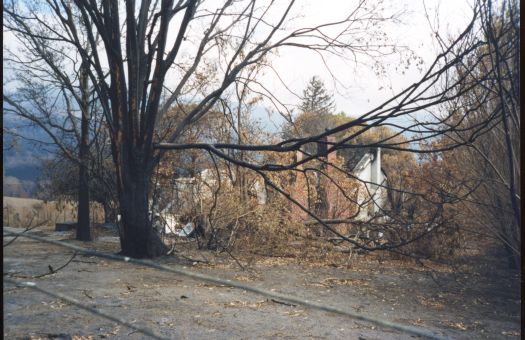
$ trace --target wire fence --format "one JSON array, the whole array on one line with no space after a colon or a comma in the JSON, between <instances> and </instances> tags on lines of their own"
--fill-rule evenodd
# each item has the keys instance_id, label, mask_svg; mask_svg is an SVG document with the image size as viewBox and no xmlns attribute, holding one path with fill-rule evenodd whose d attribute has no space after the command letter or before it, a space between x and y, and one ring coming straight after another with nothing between
<instances>
[{"instance_id":1,"label":"wire fence","mask_svg":"<svg viewBox=\"0 0 525 340\"><path fill-rule=\"evenodd\" d=\"M23 237L73 250L79 253L83 254L116 261L125 262L156 269L162 271L180 275L196 280L240 289L264 296L268 298L291 304L296 304L322 311L329 312L349 317L353 319L364 321L380 326L398 330L410 334L423 337L429 339L434 339L441 340L449 338L424 329L410 326L394 322L380 318L376 318L368 316L348 310L323 304L289 295L283 294L252 286L239 282L228 279L224 279L192 271L176 266L167 266L156 263L150 260L143 260L87 249L60 241L53 240L38 236L31 233L20 233L4 230L4 236ZM73 304L78 307L91 312L102 317L109 316L85 305L74 299L44 290L31 282L27 283L15 282L26 287L34 289L48 295L52 294L56 297ZM135 326L122 320L112 317L113 321L134 329L155 338L162 338L145 329L139 329ZM4 281L9 280L4 277ZM145 333L144 331L152 333Z\"/></svg>"}]
</instances>

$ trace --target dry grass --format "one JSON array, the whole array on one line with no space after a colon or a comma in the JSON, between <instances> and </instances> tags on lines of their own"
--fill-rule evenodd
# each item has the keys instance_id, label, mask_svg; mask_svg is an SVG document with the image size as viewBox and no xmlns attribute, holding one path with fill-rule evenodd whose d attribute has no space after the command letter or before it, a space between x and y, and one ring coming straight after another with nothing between
<instances>
[{"instance_id":1,"label":"dry grass","mask_svg":"<svg viewBox=\"0 0 525 340\"><path fill-rule=\"evenodd\" d=\"M3 196L3 225L14 227L26 227L44 223L40 229L54 229L56 223L75 221L77 220L77 208L75 203L63 201L45 201L36 199L9 197ZM99 223L103 222L103 209L97 204L92 202L91 213L91 217L92 223Z\"/></svg>"}]
</instances>

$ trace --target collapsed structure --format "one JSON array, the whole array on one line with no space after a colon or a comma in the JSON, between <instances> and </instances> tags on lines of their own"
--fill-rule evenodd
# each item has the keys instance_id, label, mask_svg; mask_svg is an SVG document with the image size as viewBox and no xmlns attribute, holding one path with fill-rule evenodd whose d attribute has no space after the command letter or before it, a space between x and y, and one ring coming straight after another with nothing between
<instances>
[{"instance_id":1,"label":"collapsed structure","mask_svg":"<svg viewBox=\"0 0 525 340\"><path fill-rule=\"evenodd\" d=\"M309 195L304 193L305 182L296 179L292 197L304 207L315 212L318 217L324 219L340 219L362 221L366 221L382 215L387 201L386 183L387 177L381 166L381 148L354 148L347 159L339 158L336 151L326 152L327 146L335 143L335 137L328 137L319 147L321 148L320 155L325 154L321 159L319 170L314 172L317 182L317 195L314 199L315 203L311 202ZM299 207L294 207L293 211L295 220L306 220L311 219L305 211ZM297 160L303 159L304 151L297 151ZM300 165L298 170L305 170L304 165Z\"/></svg>"},{"instance_id":2,"label":"collapsed structure","mask_svg":"<svg viewBox=\"0 0 525 340\"><path fill-rule=\"evenodd\" d=\"M381 166L381 148L355 148L345 157L338 157L337 151L327 152L327 146L335 143L335 138L329 136L322 143L318 143L318 152L321 156L314 166L307 163L298 166L299 174L295 176L289 188L290 196L304 208L290 202L291 219L297 222L306 222L312 219L304 209L311 211L321 219L341 219L362 222L381 219L386 203L386 175ZM225 173L216 174L217 170L205 169L193 177L173 178L172 183L172 193L168 203L161 209L154 207L153 219L157 229L162 233L188 237L195 227L195 222L185 220L179 212L193 210L195 215L204 215L203 202L212 199L214 192L220 183L223 188L232 186L232 179ZM267 204L268 192L261 178L253 180L248 189L260 205ZM305 151L299 150L296 154L296 161L304 159ZM216 177L221 177L220 182Z\"/></svg>"}]
</instances>

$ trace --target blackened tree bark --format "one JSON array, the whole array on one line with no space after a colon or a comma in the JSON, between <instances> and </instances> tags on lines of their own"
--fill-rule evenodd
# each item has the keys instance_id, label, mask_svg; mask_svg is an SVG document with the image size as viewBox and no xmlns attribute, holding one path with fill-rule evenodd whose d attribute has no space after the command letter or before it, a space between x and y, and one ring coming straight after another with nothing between
<instances>
[{"instance_id":1,"label":"blackened tree bark","mask_svg":"<svg viewBox=\"0 0 525 340\"><path fill-rule=\"evenodd\" d=\"M89 132L89 97L87 65L84 62L81 67L80 75L81 105L81 132L79 150L79 167L78 200L78 218L76 236L77 240L86 241L91 241L91 235L90 227L89 184L88 164L89 156L88 136Z\"/></svg>"},{"instance_id":2,"label":"blackened tree bark","mask_svg":"<svg viewBox=\"0 0 525 340\"><path fill-rule=\"evenodd\" d=\"M151 228L151 217L149 213L149 203L150 183L151 173L153 168L151 160L147 162L142 161L138 152L134 152L133 158L128 158L123 162L123 166L118 173L119 181L120 182L118 186L121 217L121 223L123 227L121 235L121 241L122 253L128 256L139 258L150 258L165 254L167 249L156 232Z\"/></svg>"}]
</instances>

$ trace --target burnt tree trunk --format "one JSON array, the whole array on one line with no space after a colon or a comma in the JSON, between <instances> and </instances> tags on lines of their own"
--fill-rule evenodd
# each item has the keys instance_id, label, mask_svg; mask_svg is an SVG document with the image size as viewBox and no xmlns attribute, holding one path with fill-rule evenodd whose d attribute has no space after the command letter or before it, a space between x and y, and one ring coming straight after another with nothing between
<instances>
[{"instance_id":1,"label":"burnt tree trunk","mask_svg":"<svg viewBox=\"0 0 525 340\"><path fill-rule=\"evenodd\" d=\"M163 255L167 252L167 248L162 241L157 233L154 232L148 210L149 206L149 195L151 172L149 162L141 162L139 157L133 157L124 162L119 183L119 195L121 218L121 239L122 255L129 256L135 258L151 258Z\"/></svg>"},{"instance_id":2,"label":"burnt tree trunk","mask_svg":"<svg viewBox=\"0 0 525 340\"><path fill-rule=\"evenodd\" d=\"M173 0L161 1L159 13L154 20L158 19L159 27L155 37L155 42L151 45L152 31L148 35L150 3L145 1L141 6L138 15L133 1L124 2L125 8L119 8L121 3L117 1L102 1L100 6L92 6L91 2L75 2L82 16L82 22L89 32L94 32L93 24L96 28L104 45L104 52L108 65L109 83L105 82L97 51L98 45L92 34L87 35L93 54L81 53L83 60L89 65L93 65L96 75L91 73L92 79L99 78L96 89L109 127L113 159L116 168L118 197L121 219L119 227L122 255L138 258L154 257L164 254L166 249L160 238L153 230L149 214L149 191L152 170L159 160L160 154L154 155L153 144L157 117L166 74L175 61L190 22L193 18L198 0L187 0L184 5L175 4ZM184 12L174 45L167 44L171 19L185 7ZM126 33L123 41L121 16L124 12ZM207 105L202 104L193 110L202 109Z\"/></svg>"},{"instance_id":3,"label":"burnt tree trunk","mask_svg":"<svg viewBox=\"0 0 525 340\"><path fill-rule=\"evenodd\" d=\"M87 168L89 150L88 141L88 132L89 127L88 112L89 108L88 79L87 73L84 70L84 65L82 65L82 70L80 76L80 84L82 100L81 107L81 128L79 152L79 175L78 198L78 217L76 235L76 240L87 241L91 241L90 220L89 197L89 181L88 166Z\"/></svg>"},{"instance_id":4,"label":"burnt tree trunk","mask_svg":"<svg viewBox=\"0 0 525 340\"><path fill-rule=\"evenodd\" d=\"M81 157L81 162L79 172L79 179L78 208L78 220L76 234L76 239L83 241L91 241L90 221L89 202L89 190L87 168L85 162L83 162ZM81 149L83 148L81 145ZM82 154L82 150L80 153Z\"/></svg>"}]
</instances>

